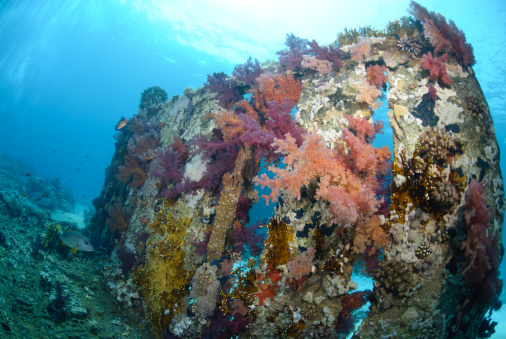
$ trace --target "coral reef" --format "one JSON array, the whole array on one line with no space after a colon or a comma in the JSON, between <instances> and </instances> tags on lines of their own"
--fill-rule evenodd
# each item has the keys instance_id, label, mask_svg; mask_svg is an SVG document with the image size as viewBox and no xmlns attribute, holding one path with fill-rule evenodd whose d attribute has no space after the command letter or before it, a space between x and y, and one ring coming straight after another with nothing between
<instances>
[{"instance_id":1,"label":"coral reef","mask_svg":"<svg viewBox=\"0 0 506 339\"><path fill-rule=\"evenodd\" d=\"M154 337L208 338L243 337L285 338L290 337L344 337L354 331L357 320L364 318L354 337L474 337L494 331L487 313L497 309L502 285L497 272L503 254L501 236L505 205L504 190L498 162L499 152L488 107L472 69L475 59L463 34L452 22L411 2L412 16L393 21L381 32L368 27L344 30L330 47L287 34L286 49L278 52L279 61L261 64L252 58L234 68L232 75L213 73L202 88L186 89L182 95L167 99L160 88L152 88L143 93L140 108L128 127L116 133L116 147L100 197L95 200L96 211L88 227L94 246L113 255L105 273L115 303L126 312L145 312ZM384 125L375 115L382 104L389 105L388 121L393 130L393 149L375 147L373 141ZM0 192L0 210L17 216L17 201L5 190ZM371 292L351 280L352 272L359 269L375 281ZM262 216L258 205L265 202L275 202L274 211ZM368 314L358 308L370 302ZM259 185L270 190L259 194Z\"/></svg>"}]
</instances>

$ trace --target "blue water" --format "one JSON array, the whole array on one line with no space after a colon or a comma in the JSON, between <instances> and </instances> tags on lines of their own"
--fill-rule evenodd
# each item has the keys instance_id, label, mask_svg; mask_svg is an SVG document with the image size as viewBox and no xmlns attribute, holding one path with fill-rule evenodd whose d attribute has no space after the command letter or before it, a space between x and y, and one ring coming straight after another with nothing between
<instances>
[{"instance_id":1,"label":"blue water","mask_svg":"<svg viewBox=\"0 0 506 339\"><path fill-rule=\"evenodd\" d=\"M262 60L277 58L274 53L282 48L286 33L317 40L320 44L331 43L344 27L370 26L381 29L390 21L407 15L408 1L357 1L345 3L332 0L312 2L294 0L286 1L187 1L67 0L0 0L0 153L18 157L33 167L33 172L49 178L61 178L62 185L72 189L77 201L88 205L99 193L104 181L104 171L114 151L114 128L121 116L131 117L136 113L142 90L154 85L164 88L170 96L180 94L187 87L198 87L206 81L207 74L223 71L230 74L235 64L245 62L250 55ZM433 1L418 1L430 10L438 12L455 22L473 46L477 62L473 68L491 109L500 148L506 144L506 70L504 59L506 44L506 3L502 1ZM505 156L501 160L501 169L506 170ZM495 330L506 332L501 322ZM500 272L506 272L504 261ZM384 138L390 136L387 129Z\"/></svg>"}]
</instances>

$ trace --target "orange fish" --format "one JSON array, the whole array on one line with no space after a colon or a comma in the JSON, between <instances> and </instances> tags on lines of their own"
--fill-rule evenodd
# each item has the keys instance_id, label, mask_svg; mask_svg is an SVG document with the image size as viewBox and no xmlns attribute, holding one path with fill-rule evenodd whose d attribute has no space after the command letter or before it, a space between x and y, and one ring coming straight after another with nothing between
<instances>
[{"instance_id":1,"label":"orange fish","mask_svg":"<svg viewBox=\"0 0 506 339\"><path fill-rule=\"evenodd\" d=\"M128 119L124 119L122 120L118 123L118 124L116 128L118 130L122 129L125 125L129 122Z\"/></svg>"},{"instance_id":2,"label":"orange fish","mask_svg":"<svg viewBox=\"0 0 506 339\"><path fill-rule=\"evenodd\" d=\"M20 194L25 197L27 197L27 194L25 193Z\"/></svg>"}]
</instances>

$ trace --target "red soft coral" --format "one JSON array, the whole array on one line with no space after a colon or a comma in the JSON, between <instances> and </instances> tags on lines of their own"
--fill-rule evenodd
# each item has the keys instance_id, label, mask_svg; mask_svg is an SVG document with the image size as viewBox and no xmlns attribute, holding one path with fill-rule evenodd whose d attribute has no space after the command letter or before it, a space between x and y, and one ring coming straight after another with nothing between
<instances>
[{"instance_id":1,"label":"red soft coral","mask_svg":"<svg viewBox=\"0 0 506 339\"><path fill-rule=\"evenodd\" d=\"M473 65L475 64L475 59L472 46L468 43L466 41L465 35L462 30L458 29L453 21L449 19L449 25L446 21L445 17L440 14L434 12L430 12L424 7L413 1L410 2L410 12L415 18L423 22L426 36L435 48L435 54L439 53L440 51L449 50L454 53L458 60L462 62L464 66Z\"/></svg>"},{"instance_id":2,"label":"red soft coral","mask_svg":"<svg viewBox=\"0 0 506 339\"><path fill-rule=\"evenodd\" d=\"M462 274L467 284L476 286L480 288L480 292L477 296L478 300L487 305L502 292L502 281L499 277L500 253L500 248L498 245L498 238L488 234L488 228L493 212L486 204L486 195L484 190L483 183L477 181L473 179L469 185L466 193L464 211L467 231L467 239L462 243L461 248L464 251L465 257Z\"/></svg>"},{"instance_id":3,"label":"red soft coral","mask_svg":"<svg viewBox=\"0 0 506 339\"><path fill-rule=\"evenodd\" d=\"M447 60L447 54L445 53L441 58L432 56L431 52L428 52L428 54L424 55L421 61L422 66L426 69L430 71L430 79L436 83L439 79L443 83L447 85L451 85L452 83L451 79L447 76L445 63Z\"/></svg>"}]
</instances>

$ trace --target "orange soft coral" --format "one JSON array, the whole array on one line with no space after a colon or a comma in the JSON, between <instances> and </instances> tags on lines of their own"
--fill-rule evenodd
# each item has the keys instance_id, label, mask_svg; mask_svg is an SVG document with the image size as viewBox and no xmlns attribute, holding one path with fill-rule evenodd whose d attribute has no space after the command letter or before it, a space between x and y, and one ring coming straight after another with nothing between
<instances>
[{"instance_id":1,"label":"orange soft coral","mask_svg":"<svg viewBox=\"0 0 506 339\"><path fill-rule=\"evenodd\" d=\"M226 111L221 111L217 114L212 116L220 127L223 134L224 141L229 142L243 133L244 133L243 122L234 112Z\"/></svg>"},{"instance_id":2,"label":"orange soft coral","mask_svg":"<svg viewBox=\"0 0 506 339\"><path fill-rule=\"evenodd\" d=\"M130 155L126 155L124 159L125 159L125 166L119 166L118 169L117 179L124 183L128 183L130 187L135 188L141 187L144 183L147 178L146 171L142 168L140 163L134 156Z\"/></svg>"},{"instance_id":3,"label":"orange soft coral","mask_svg":"<svg viewBox=\"0 0 506 339\"><path fill-rule=\"evenodd\" d=\"M293 103L297 103L301 92L301 85L299 80L294 78L293 75L277 74L264 74L257 79L258 86L253 89L253 96L255 100L254 107L257 111L268 113L267 101L276 100L280 105L284 99L287 98L291 99Z\"/></svg>"}]
</instances>

